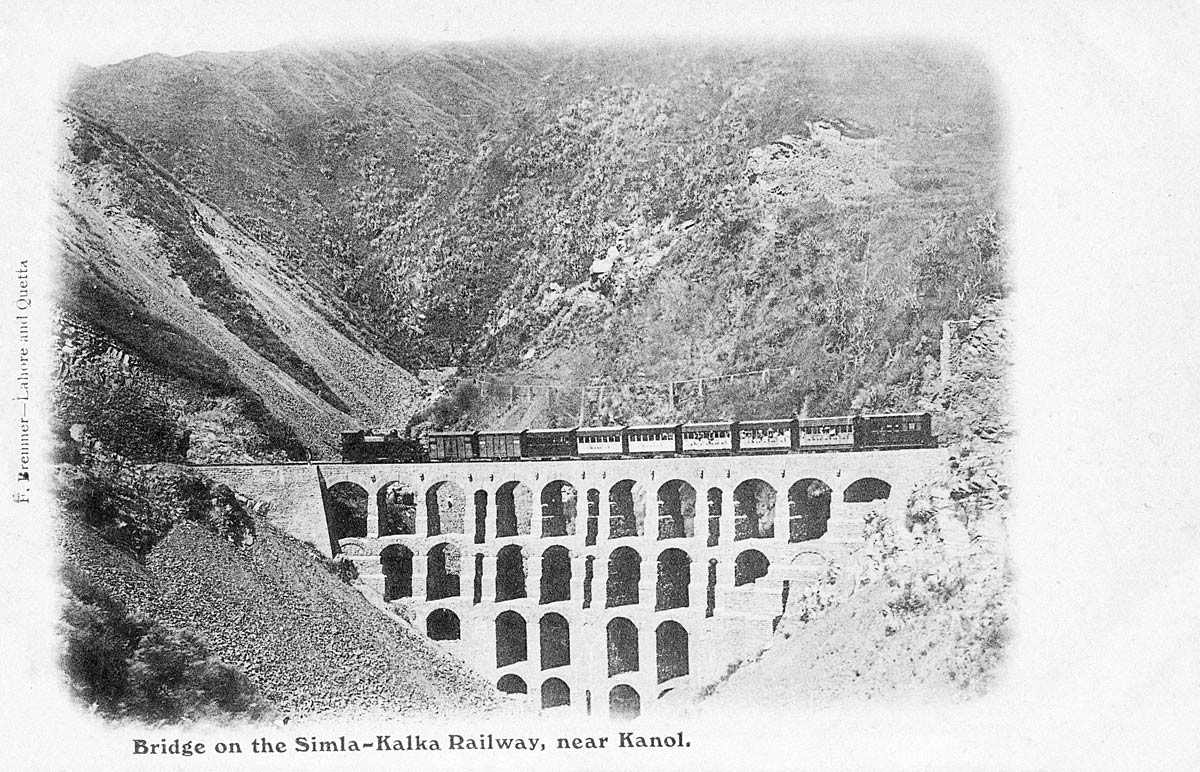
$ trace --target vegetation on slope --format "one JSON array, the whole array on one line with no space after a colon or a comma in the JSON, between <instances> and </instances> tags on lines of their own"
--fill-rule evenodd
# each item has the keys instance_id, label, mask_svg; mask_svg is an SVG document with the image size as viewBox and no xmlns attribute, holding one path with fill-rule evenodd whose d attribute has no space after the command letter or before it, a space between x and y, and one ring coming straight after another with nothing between
<instances>
[{"instance_id":1,"label":"vegetation on slope","mask_svg":"<svg viewBox=\"0 0 1200 772\"><path fill-rule=\"evenodd\" d=\"M999 672L1008 635L1011 579L1004 555L1004 523L1008 516L1008 459L1011 435L1006 386L1009 359L1002 310L988 303L983 316L967 321L956 335L953 372L942 387L930 386L947 408L948 461L912 493L904 522L894 522L876 511L864 522L864 547L820 581L791 597L771 646L755 660L737 665L721 682L708 685L699 695L704 710L733 705L770 704L776 707L811 705L846 699L962 699L985 692Z\"/></svg>"},{"instance_id":2,"label":"vegetation on slope","mask_svg":"<svg viewBox=\"0 0 1200 772\"><path fill-rule=\"evenodd\" d=\"M178 183L152 165L139 162L139 152L110 130L94 121L80 117L78 132L71 138L69 146L78 161L86 164L100 163L120 169L122 203L137 217L153 227L158 235L160 248L170 263L173 274L181 277L193 294L237 336L300 383L341 411L348 412L344 402L334 393L309 364L288 347L266 323L257 309L234 285L211 248L196 235L191 222L198 216L178 194Z\"/></svg>"},{"instance_id":3,"label":"vegetation on slope","mask_svg":"<svg viewBox=\"0 0 1200 772\"><path fill-rule=\"evenodd\" d=\"M81 464L59 466L60 542L73 596L64 607L65 663L79 698L107 717L165 721L221 717L254 718L272 706L273 715L289 717L379 711L418 713L488 710L496 698L491 687L414 630L370 605L326 558L271 526L261 507L242 500L185 469L170 465L135 465L104 452L84 448Z\"/></svg>"},{"instance_id":4,"label":"vegetation on slope","mask_svg":"<svg viewBox=\"0 0 1200 772\"><path fill-rule=\"evenodd\" d=\"M66 570L66 583L70 593L62 609L63 666L73 693L79 701L105 718L153 723L186 721L259 720L270 714L270 707L242 672L212 656L204 642L192 632L169 629L141 615L129 614L125 608L74 570Z\"/></svg>"},{"instance_id":5,"label":"vegetation on slope","mask_svg":"<svg viewBox=\"0 0 1200 772\"><path fill-rule=\"evenodd\" d=\"M666 406L660 396L610 392L589 417L603 421L794 413L919 407L919 387L936 353L940 321L970 316L981 299L1003 291L1003 224L998 211L998 120L987 73L971 53L903 44L872 46L779 44L584 48L516 46L362 47L350 50L282 48L256 54L147 57L89 73L73 90L72 99L112 121L180 179L214 199L261 239L305 269L344 304L347 319L363 322L394 359L405 365L449 365L571 385L674 379L777 366L795 368L752 396L733 393ZM606 282L589 287L587 267L614 249L618 260ZM541 420L566 423L573 417L562 407L542 411Z\"/></svg>"}]
</instances>

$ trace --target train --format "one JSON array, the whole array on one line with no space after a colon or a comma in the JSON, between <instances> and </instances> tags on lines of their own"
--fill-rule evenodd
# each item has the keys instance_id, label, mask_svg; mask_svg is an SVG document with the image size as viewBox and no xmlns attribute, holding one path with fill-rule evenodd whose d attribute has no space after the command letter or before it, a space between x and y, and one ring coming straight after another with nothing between
<instances>
[{"instance_id":1,"label":"train","mask_svg":"<svg viewBox=\"0 0 1200 772\"><path fill-rule=\"evenodd\" d=\"M904 449L937 447L937 439L932 433L930 413L863 414L848 416L640 425L482 431L437 431L428 433L423 441L399 435L395 430L387 434L361 431L342 433L342 460L354 463L377 462L408 463L439 462L586 459L756 454Z\"/></svg>"}]
</instances>

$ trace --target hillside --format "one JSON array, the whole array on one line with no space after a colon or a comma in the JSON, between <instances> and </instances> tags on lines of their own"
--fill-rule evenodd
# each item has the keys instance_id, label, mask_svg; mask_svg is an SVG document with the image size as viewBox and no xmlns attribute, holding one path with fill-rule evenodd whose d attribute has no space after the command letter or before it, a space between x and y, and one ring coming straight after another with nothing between
<instances>
[{"instance_id":1,"label":"hillside","mask_svg":"<svg viewBox=\"0 0 1200 772\"><path fill-rule=\"evenodd\" d=\"M967 318L984 298L1004 292L1003 223L999 211L999 117L986 70L970 52L900 43L871 46L783 44L580 47L499 45L282 47L262 52L145 57L84 73L70 91L70 100L116 128L185 185L213 202L289 269L304 276L337 317L407 368L451 365L494 380L575 387L692 378L783 365L790 373L749 395L744 388L675 400L614 388L586 408L585 420L607 421L923 407L919 386L937 356L941 320ZM577 404L485 405L477 417L484 424L578 421ZM607 255L614 259L608 275L591 283L588 266Z\"/></svg>"},{"instance_id":2,"label":"hillside","mask_svg":"<svg viewBox=\"0 0 1200 772\"><path fill-rule=\"evenodd\" d=\"M319 554L273 527L256 505L177 467L130 465L104 453L87 452L85 465L60 465L56 475L65 511L59 519L59 543L75 597L105 596L167 631L197 638L221 662L249 681L275 718L371 712L438 713L488 710L494 703L494 689L419 633L369 604L359 592L341 580ZM145 721L161 717L134 706L127 714Z\"/></svg>"},{"instance_id":3,"label":"hillside","mask_svg":"<svg viewBox=\"0 0 1200 772\"><path fill-rule=\"evenodd\" d=\"M864 546L847 562L789 604L771 643L758 658L738 665L720 682L697 689L698 710L710 711L765 704L779 708L817 706L843 700L958 700L984 693L998 674L1007 637L1011 580L1006 561L1005 523L1009 516L1009 465L1012 431L1007 412L1010 357L1004 310L989 303L982 316L957 327L952 340L952 373L937 390L936 399L947 412L947 441L952 451L945 467L932 472L909 500L907 522L890 522L884 517L869 518L864 528Z\"/></svg>"},{"instance_id":4,"label":"hillside","mask_svg":"<svg viewBox=\"0 0 1200 772\"><path fill-rule=\"evenodd\" d=\"M67 315L118 350L210 397L208 406L191 399L195 413L211 410L230 396L257 403L239 412L269 434L286 435L294 456L302 453L295 440L321 457L333 454L338 431L361 424L379 424L407 411L418 388L416 378L364 344L337 317L305 280L288 272L273 255L229 221L219 211L185 189L111 130L80 114L64 115L64 149L58 187L63 276L60 303ZM62 415L65 424L88 421L94 398L70 399L74 388L95 390L93 379L67 377L58 403L72 402L80 410ZM124 386L137 392L141 379L132 376ZM75 346L84 360L96 345ZM197 460L242 460L243 456L217 456ZM189 418L176 414L181 430Z\"/></svg>"}]
</instances>

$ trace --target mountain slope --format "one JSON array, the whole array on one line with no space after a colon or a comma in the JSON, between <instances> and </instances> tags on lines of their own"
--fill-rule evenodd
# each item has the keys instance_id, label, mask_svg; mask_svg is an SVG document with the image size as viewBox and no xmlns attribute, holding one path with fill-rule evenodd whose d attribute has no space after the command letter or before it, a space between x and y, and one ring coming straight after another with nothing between
<instances>
[{"instance_id":1,"label":"mountain slope","mask_svg":"<svg viewBox=\"0 0 1200 772\"><path fill-rule=\"evenodd\" d=\"M187 472L174 467L124 465L102 456L82 466L61 466L58 471L60 495L67 506L59 519L59 541L65 567L125 607L171 630L186 631L198 636L221 661L238 668L273 706L278 717L372 712L437 713L488 710L496 700L491 686L417 632L369 604L360 593L335 576L317 552L279 531L249 502L243 504L219 487L189 499L189 491L208 491ZM143 534L125 546L122 541L131 529ZM188 513L181 517L169 514L181 509Z\"/></svg>"},{"instance_id":2,"label":"mountain slope","mask_svg":"<svg viewBox=\"0 0 1200 772\"><path fill-rule=\"evenodd\" d=\"M871 45L780 43L768 45L436 46L285 47L249 54L146 57L83 74L69 97L128 134L152 158L218 205L288 266L304 273L340 317L405 366L457 366L506 381L556 383L565 388L708 376L772 366L792 369L753 395L711 394L708 402L676 404L612 389L584 415L593 422L921 407L918 386L936 356L941 321L967 317L983 299L1004 292L1003 219L1000 215L999 116L987 69L970 51L902 43ZM485 422L571 422L562 407L484 411ZM610 274L593 287L588 266L606 254L615 257Z\"/></svg>"},{"instance_id":3,"label":"mountain slope","mask_svg":"<svg viewBox=\"0 0 1200 772\"><path fill-rule=\"evenodd\" d=\"M346 326L329 321L337 316L302 279L283 270L274 257L205 202L186 191L111 131L81 115L64 116L68 144L58 187L60 206L59 228L64 260L63 305L84 320L110 332L122 345L160 364L187 353L158 348L152 326L161 323L185 333L205 355L226 362L232 378L259 397L276 419L285 422L308 447L323 455L331 455L338 432L360 423L379 424L403 413L414 398L415 378L350 335ZM148 319L139 335L121 321L134 315Z\"/></svg>"}]
</instances>

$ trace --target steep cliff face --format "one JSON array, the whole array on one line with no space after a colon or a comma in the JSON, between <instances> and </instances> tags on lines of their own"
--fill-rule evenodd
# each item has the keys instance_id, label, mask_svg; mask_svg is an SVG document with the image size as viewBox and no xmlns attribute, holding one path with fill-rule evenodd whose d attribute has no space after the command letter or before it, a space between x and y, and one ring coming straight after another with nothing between
<instances>
[{"instance_id":1,"label":"steep cliff face","mask_svg":"<svg viewBox=\"0 0 1200 772\"><path fill-rule=\"evenodd\" d=\"M191 383L215 401L236 392L254 395L277 422L319 456L333 454L338 431L361 423L380 424L408 412L416 391L415 378L362 343L303 279L287 272L278 260L210 205L192 194L112 131L76 113L64 115L64 154L58 188L60 241L63 253L61 303L67 313L106 336L113 345L159 371ZM84 384L87 379L67 378L67 384Z\"/></svg>"}]
</instances>

